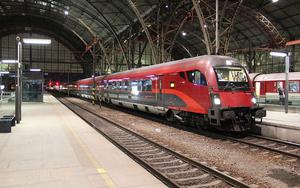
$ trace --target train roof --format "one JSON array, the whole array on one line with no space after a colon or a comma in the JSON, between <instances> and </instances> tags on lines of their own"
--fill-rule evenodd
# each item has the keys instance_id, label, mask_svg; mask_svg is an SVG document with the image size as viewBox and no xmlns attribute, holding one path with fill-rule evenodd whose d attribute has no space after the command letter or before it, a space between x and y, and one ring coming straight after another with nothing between
<instances>
[{"instance_id":1,"label":"train roof","mask_svg":"<svg viewBox=\"0 0 300 188\"><path fill-rule=\"evenodd\" d=\"M91 77L83 79L73 82L76 84L90 84L93 80L93 78ZM103 78L105 76L99 76L95 77L95 80L97 81Z\"/></svg>"},{"instance_id":2,"label":"train roof","mask_svg":"<svg viewBox=\"0 0 300 188\"><path fill-rule=\"evenodd\" d=\"M120 76L129 75L148 74L146 73L152 74L155 72L157 75L166 73L174 71L179 71L177 70L184 67L182 66L188 66L190 67L200 65L205 67L210 66L221 66L230 64L234 66L241 66L241 64L237 60L233 58L228 56L210 55L203 55L205 56L201 56L173 61L145 67L129 70L108 75L108 77L116 77Z\"/></svg>"},{"instance_id":3,"label":"train roof","mask_svg":"<svg viewBox=\"0 0 300 188\"><path fill-rule=\"evenodd\" d=\"M273 73L271 74L262 74L258 75L255 77L253 76L252 78L253 80L253 77L255 82L260 81L284 81L285 79L285 73ZM290 72L289 75L289 80L300 80L300 72ZM255 74L256 73L252 73L251 75L250 73L250 79L252 74L253 75Z\"/></svg>"}]
</instances>

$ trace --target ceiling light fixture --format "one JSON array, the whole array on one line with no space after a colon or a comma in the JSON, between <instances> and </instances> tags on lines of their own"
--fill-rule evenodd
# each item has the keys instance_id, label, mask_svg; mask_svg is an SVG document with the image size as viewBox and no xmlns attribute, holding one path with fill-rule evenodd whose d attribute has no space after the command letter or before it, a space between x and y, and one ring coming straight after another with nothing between
<instances>
[{"instance_id":1,"label":"ceiling light fixture","mask_svg":"<svg viewBox=\"0 0 300 188\"><path fill-rule=\"evenodd\" d=\"M14 64L19 62L16 60L3 60L1 61L0 62L3 64Z\"/></svg>"},{"instance_id":2,"label":"ceiling light fixture","mask_svg":"<svg viewBox=\"0 0 300 188\"><path fill-rule=\"evenodd\" d=\"M49 39L38 39L24 38L23 41L25 44L51 44L51 40Z\"/></svg>"},{"instance_id":3,"label":"ceiling light fixture","mask_svg":"<svg viewBox=\"0 0 300 188\"><path fill-rule=\"evenodd\" d=\"M286 57L287 55L287 53L281 52L270 52L271 57L272 56L281 57Z\"/></svg>"}]
</instances>

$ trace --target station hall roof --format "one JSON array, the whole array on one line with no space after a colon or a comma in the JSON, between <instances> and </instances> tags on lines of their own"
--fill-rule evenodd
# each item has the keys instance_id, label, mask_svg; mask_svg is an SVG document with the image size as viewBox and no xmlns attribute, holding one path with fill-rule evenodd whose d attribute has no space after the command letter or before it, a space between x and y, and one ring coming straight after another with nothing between
<instances>
[{"instance_id":1,"label":"station hall roof","mask_svg":"<svg viewBox=\"0 0 300 188\"><path fill-rule=\"evenodd\" d=\"M194 0L0 0L0 37L11 33L28 32L42 33L56 37L65 44L75 50L81 51L97 37L104 47L108 45L111 41L115 41L121 45L125 43L129 39L134 37L140 40L147 40L142 27L142 23L149 29L150 37L154 40L163 30L166 43L165 48L174 48L173 54L179 58L204 54L206 54L205 48L204 37L193 1L198 2ZM221 43L224 43L225 48L228 44L228 51L252 47L271 48L280 48L287 41L300 38L300 32L299 28L300 22L300 0L280 0L274 3L273 0L220 0L220 29ZM214 16L215 12L214 5L215 0L201 0L199 6L202 11L204 23L203 27L208 31L209 38L213 41Z\"/></svg>"}]
</instances>

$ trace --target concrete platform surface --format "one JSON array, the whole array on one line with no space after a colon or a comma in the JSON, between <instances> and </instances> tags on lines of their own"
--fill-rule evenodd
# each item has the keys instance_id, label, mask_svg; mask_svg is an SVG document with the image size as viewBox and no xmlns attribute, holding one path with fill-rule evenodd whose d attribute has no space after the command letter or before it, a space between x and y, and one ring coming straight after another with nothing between
<instances>
[{"instance_id":1,"label":"concrete platform surface","mask_svg":"<svg viewBox=\"0 0 300 188\"><path fill-rule=\"evenodd\" d=\"M264 124L261 125L257 125L261 128L260 132L262 135L271 137L275 138L292 142L300 143L300 114L298 113L288 113L276 111L272 111L268 110L267 115L262 121Z\"/></svg>"},{"instance_id":2,"label":"concrete platform surface","mask_svg":"<svg viewBox=\"0 0 300 188\"><path fill-rule=\"evenodd\" d=\"M273 111L268 110L267 113L267 115L264 119L263 117L263 122L273 124L278 124L278 126L282 126L284 127L291 128L300 129L300 114L298 113L287 113L283 112Z\"/></svg>"},{"instance_id":3,"label":"concrete platform surface","mask_svg":"<svg viewBox=\"0 0 300 188\"><path fill-rule=\"evenodd\" d=\"M44 96L45 103L23 103L22 112L22 122L12 129L12 133L4 134L0 134L0 188L60 188L64 187L73 188L112 188L116 187L123 188L161 188L166 186L113 145L92 128L53 97L49 95Z\"/></svg>"}]
</instances>

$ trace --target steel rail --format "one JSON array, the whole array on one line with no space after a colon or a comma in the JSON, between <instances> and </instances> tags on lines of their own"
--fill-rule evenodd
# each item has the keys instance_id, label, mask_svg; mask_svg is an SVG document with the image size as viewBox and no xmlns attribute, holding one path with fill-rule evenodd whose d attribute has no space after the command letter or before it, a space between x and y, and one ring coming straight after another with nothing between
<instances>
[{"instance_id":1,"label":"steel rail","mask_svg":"<svg viewBox=\"0 0 300 188\"><path fill-rule=\"evenodd\" d=\"M254 143L241 139L230 137L225 137L230 140L231 140L245 144L253 146L267 150L268 150L282 154L297 158L298 159L300 159L300 155L298 154L293 153L278 149L277 149L270 147L259 144ZM264 140L273 141L271 142L278 143L284 145L296 147L298 147L298 148L300 152L300 148L299 145L294 146L296 145L287 142L281 141L273 140L269 138L260 137L252 136L251 134L251 137L255 137Z\"/></svg>"}]
</instances>

